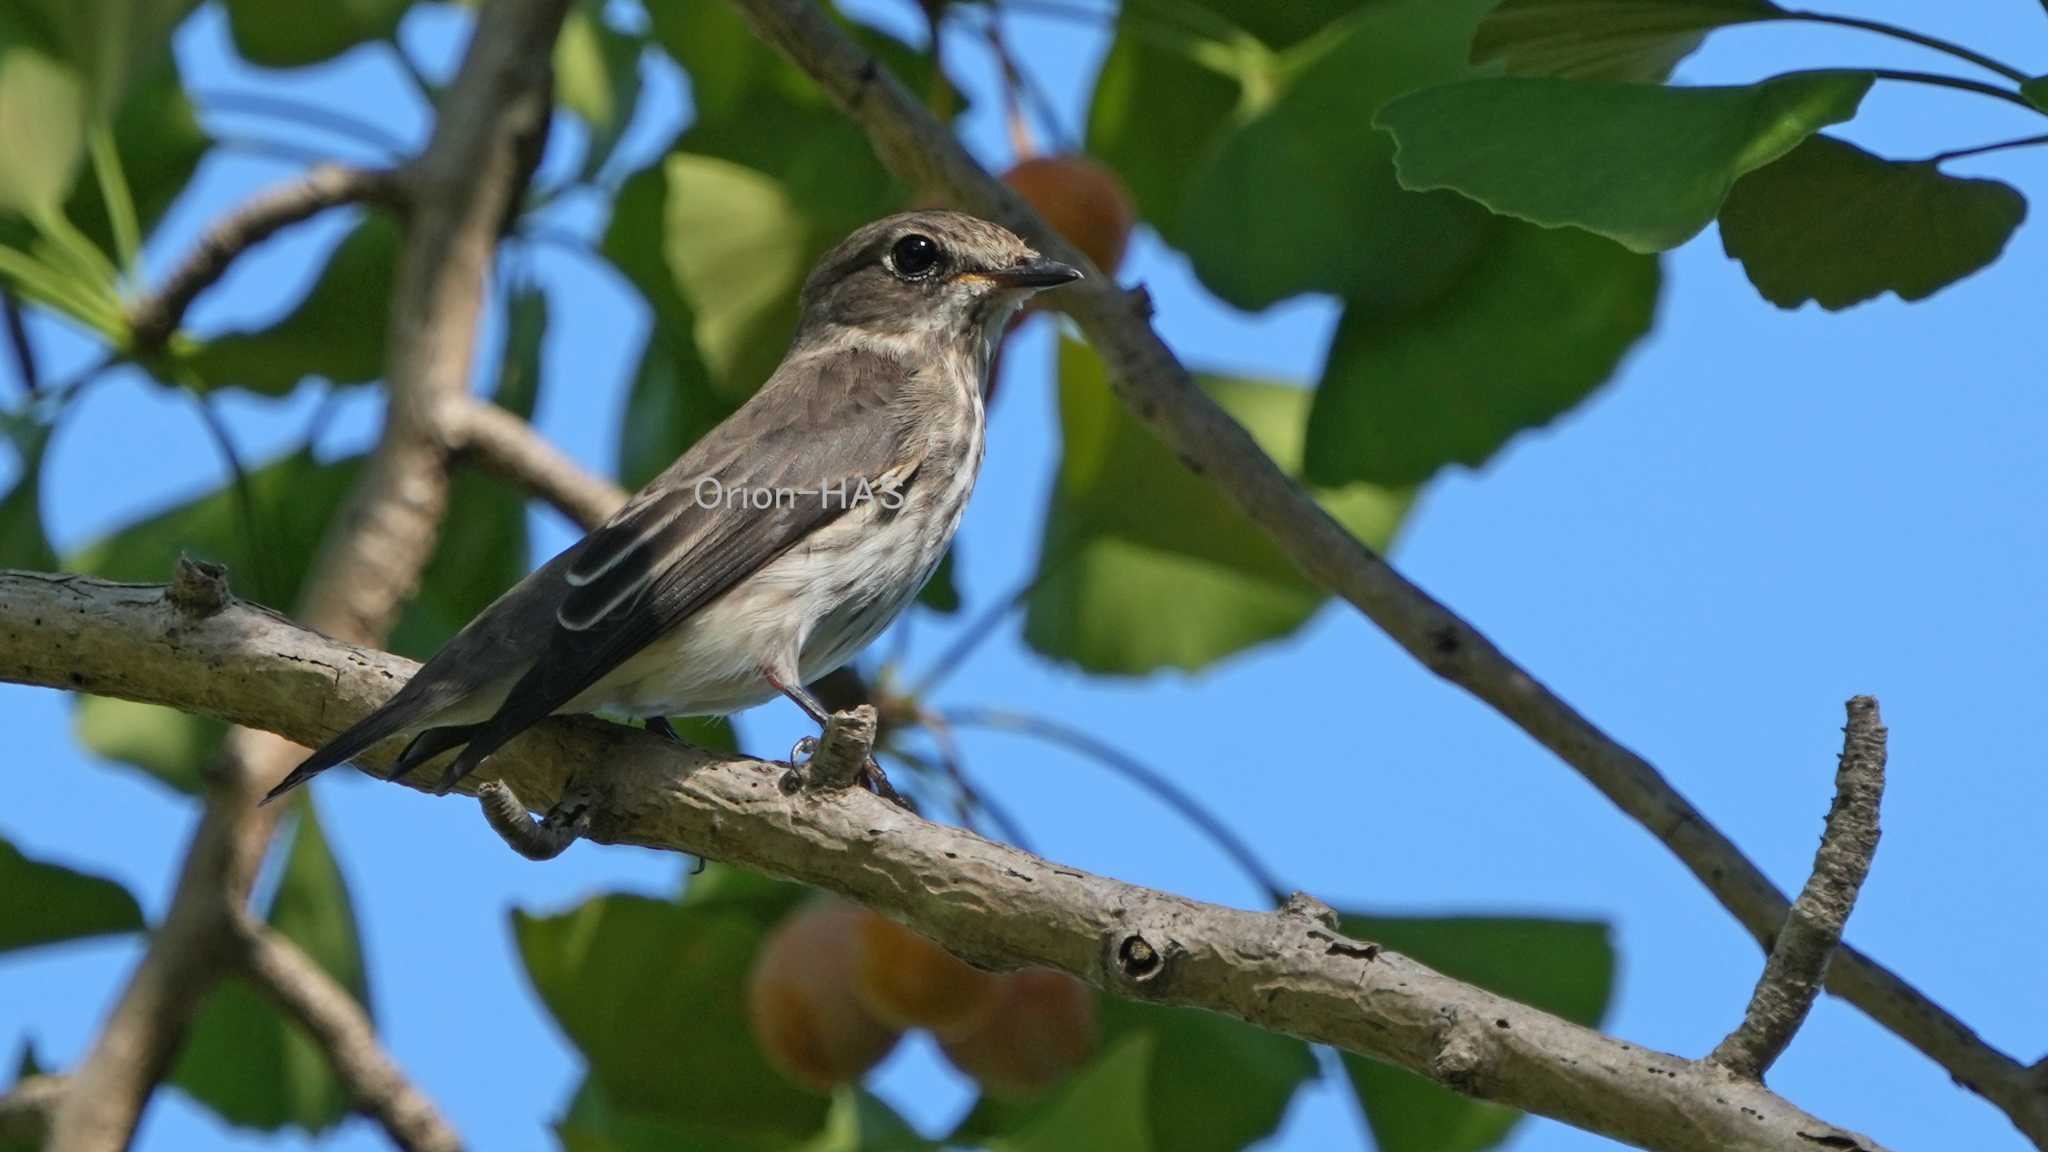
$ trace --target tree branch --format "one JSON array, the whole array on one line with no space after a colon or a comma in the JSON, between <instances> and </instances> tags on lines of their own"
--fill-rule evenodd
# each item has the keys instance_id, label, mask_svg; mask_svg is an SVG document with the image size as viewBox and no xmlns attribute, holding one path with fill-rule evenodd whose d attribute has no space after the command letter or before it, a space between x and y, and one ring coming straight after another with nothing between
<instances>
[{"instance_id":1,"label":"tree branch","mask_svg":"<svg viewBox=\"0 0 2048 1152\"><path fill-rule=\"evenodd\" d=\"M1790 1042L1808 1014L1874 857L1879 838L1879 809L1884 783L1886 735L1875 698L1860 696L1848 701L1844 745L1836 776L1836 792L1810 878L1793 906L1774 944L1741 1024L1714 1049L1708 1059L1745 1078L1759 1080Z\"/></svg>"},{"instance_id":2,"label":"tree branch","mask_svg":"<svg viewBox=\"0 0 2048 1152\"><path fill-rule=\"evenodd\" d=\"M322 164L294 180L259 195L217 220L157 290L137 301L129 311L132 350L145 355L159 350L179 326L196 297L221 279L242 253L291 224L301 222L330 208L350 203L373 202L400 207L404 198L401 175L397 171Z\"/></svg>"},{"instance_id":3,"label":"tree branch","mask_svg":"<svg viewBox=\"0 0 2048 1152\"><path fill-rule=\"evenodd\" d=\"M322 1049L337 1077L348 1089L355 1107L373 1119L403 1152L461 1152L462 1141L430 1099L406 1077L377 1039L369 1019L350 993L292 941L245 916L237 918L238 959L242 972L298 1023Z\"/></svg>"},{"instance_id":4,"label":"tree branch","mask_svg":"<svg viewBox=\"0 0 2048 1152\"><path fill-rule=\"evenodd\" d=\"M22 1079L0 1096L0 1146L11 1145L41 1147L49 1132L52 1117L62 1097L69 1087L69 1078L52 1075L37 1075Z\"/></svg>"},{"instance_id":5,"label":"tree branch","mask_svg":"<svg viewBox=\"0 0 2048 1152\"><path fill-rule=\"evenodd\" d=\"M451 399L442 412L442 424L449 448L471 456L484 467L541 498L587 529L600 525L624 504L628 494L620 486L589 472L539 435L527 421L504 409L466 393Z\"/></svg>"},{"instance_id":6,"label":"tree branch","mask_svg":"<svg viewBox=\"0 0 2048 1152\"><path fill-rule=\"evenodd\" d=\"M521 795L589 806L587 838L731 861L840 892L889 913L971 961L991 966L1048 965L1074 974L1118 996L1218 1011L1260 1026L1395 1063L1458 1090L1661 1152L1882 1152L1876 1143L1808 1116L1763 1086L1708 1063L1644 1050L1453 980L1370 943L1341 936L1324 920L1300 911L1250 912L1206 904L1084 873L916 816L859 788L783 790L786 767L683 747L627 726L578 717L545 723L507 746L462 787L501 781ZM335 641L239 601L198 620L166 601L165 590L59 575L0 573L0 679L136 699L273 729L301 743L321 741L383 701L417 666L396 656Z\"/></svg>"},{"instance_id":7,"label":"tree branch","mask_svg":"<svg viewBox=\"0 0 2048 1152\"><path fill-rule=\"evenodd\" d=\"M485 282L500 225L529 173L523 161L548 120L550 51L568 0L499 0L481 11L460 71L442 100L430 144L396 176L374 177L337 170L317 192L283 196L284 207L248 215L207 243L142 314L138 330L167 338L190 301L259 235L319 209L334 195L395 179L407 190L407 234L392 292L386 378L391 400L385 429L330 527L300 595L299 614L308 626L337 637L375 644L389 631L433 550L448 494L447 456L436 420L444 397L465 392ZM167 914L80 1067L55 1117L51 1152L115 1152L128 1146L150 1092L166 1073L189 1022L220 972L232 931L271 839L277 812L256 802L304 751L261 730L231 732ZM216 617L186 611L181 618L196 622Z\"/></svg>"},{"instance_id":8,"label":"tree branch","mask_svg":"<svg viewBox=\"0 0 2048 1152\"><path fill-rule=\"evenodd\" d=\"M990 176L881 62L851 39L813 0L731 0L760 35L811 76L865 130L884 164L922 198L955 204L1011 226L1050 256L1088 270L1089 278L1047 298L1047 305L1067 310L1108 365L1115 393L1191 470L1207 478L1278 543L1308 577L1348 601L1430 670L1473 694L1549 749L1668 847L1767 950L1789 910L1789 899L1646 760L1605 733L1467 623L1397 572L1322 510L1199 388L1149 324L1149 304L1104 276L1001 182ZM1994 1102L2036 1143L2048 1148L2048 1101L2019 1064L1905 981L1855 949L1844 946L1829 972L1828 987L1941 1065L1960 1083Z\"/></svg>"}]
</instances>

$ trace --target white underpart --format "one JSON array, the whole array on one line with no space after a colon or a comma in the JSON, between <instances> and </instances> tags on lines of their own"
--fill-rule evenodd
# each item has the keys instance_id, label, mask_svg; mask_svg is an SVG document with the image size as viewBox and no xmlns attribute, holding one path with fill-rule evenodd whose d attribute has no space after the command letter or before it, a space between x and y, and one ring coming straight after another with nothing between
<instances>
[{"instance_id":1,"label":"white underpart","mask_svg":"<svg viewBox=\"0 0 2048 1152\"><path fill-rule=\"evenodd\" d=\"M971 419L948 421L965 434L949 438L933 420L926 460L939 482L923 476L910 486L906 502L894 511L872 500L850 510L737 585L564 706L562 713L608 709L636 716L726 714L766 702L777 695L762 673L807 684L846 664L890 625L928 580L953 537L977 479L984 448L982 403L993 349L1021 299L1020 295L989 311L971 353L945 367L956 375L948 394L971 407Z\"/></svg>"}]
</instances>

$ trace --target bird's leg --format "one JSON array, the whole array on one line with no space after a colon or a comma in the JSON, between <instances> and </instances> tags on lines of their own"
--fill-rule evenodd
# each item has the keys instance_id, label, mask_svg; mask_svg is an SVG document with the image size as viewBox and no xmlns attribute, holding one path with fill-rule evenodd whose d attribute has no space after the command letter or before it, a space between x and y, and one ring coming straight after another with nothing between
<instances>
[{"instance_id":1,"label":"bird's leg","mask_svg":"<svg viewBox=\"0 0 2048 1152\"><path fill-rule=\"evenodd\" d=\"M654 716L648 718L643 722L646 730L663 738L672 743L684 743L666 716Z\"/></svg>"},{"instance_id":2,"label":"bird's leg","mask_svg":"<svg viewBox=\"0 0 2048 1152\"><path fill-rule=\"evenodd\" d=\"M792 701L823 729L830 722L830 714L810 692L791 678L787 680L764 668L761 675L772 688ZM860 771L859 782L877 795L901 805L908 806L900 794L896 791L876 759L870 753Z\"/></svg>"}]
</instances>

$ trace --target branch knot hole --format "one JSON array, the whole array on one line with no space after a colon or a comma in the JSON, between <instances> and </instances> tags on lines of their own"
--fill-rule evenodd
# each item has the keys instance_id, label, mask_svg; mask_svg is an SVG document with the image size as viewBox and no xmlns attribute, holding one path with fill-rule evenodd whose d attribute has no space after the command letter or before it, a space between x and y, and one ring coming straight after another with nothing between
<instances>
[{"instance_id":1,"label":"branch knot hole","mask_svg":"<svg viewBox=\"0 0 2048 1152\"><path fill-rule=\"evenodd\" d=\"M1156 943L1141 932L1126 931L1116 943L1111 956L1113 970L1123 983L1133 989L1149 993L1155 991L1170 968L1169 947Z\"/></svg>"},{"instance_id":2,"label":"branch knot hole","mask_svg":"<svg viewBox=\"0 0 2048 1152\"><path fill-rule=\"evenodd\" d=\"M219 613L230 601L226 566L217 563L196 559L188 554L181 554L175 565L172 580L165 593L166 600L181 614L197 619L203 619Z\"/></svg>"}]
</instances>

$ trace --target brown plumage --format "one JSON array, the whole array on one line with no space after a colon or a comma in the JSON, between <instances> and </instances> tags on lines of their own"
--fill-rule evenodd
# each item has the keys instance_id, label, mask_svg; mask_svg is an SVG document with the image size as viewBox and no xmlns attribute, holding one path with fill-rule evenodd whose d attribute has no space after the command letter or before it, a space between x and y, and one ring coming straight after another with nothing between
<instances>
[{"instance_id":1,"label":"brown plumage","mask_svg":"<svg viewBox=\"0 0 2048 1152\"><path fill-rule=\"evenodd\" d=\"M608 709L645 717L733 712L785 694L822 722L825 713L801 686L850 660L902 611L944 555L972 489L983 450L983 397L992 349L1008 319L1030 293L1078 278L997 225L956 212L920 212L889 217L857 231L820 260L802 291L799 329L785 360L759 391L599 527L505 593L436 653L388 702L310 756L271 793L272 797L392 736L414 734L394 775L460 747L440 783L448 789L505 742L551 713Z\"/></svg>"}]
</instances>

